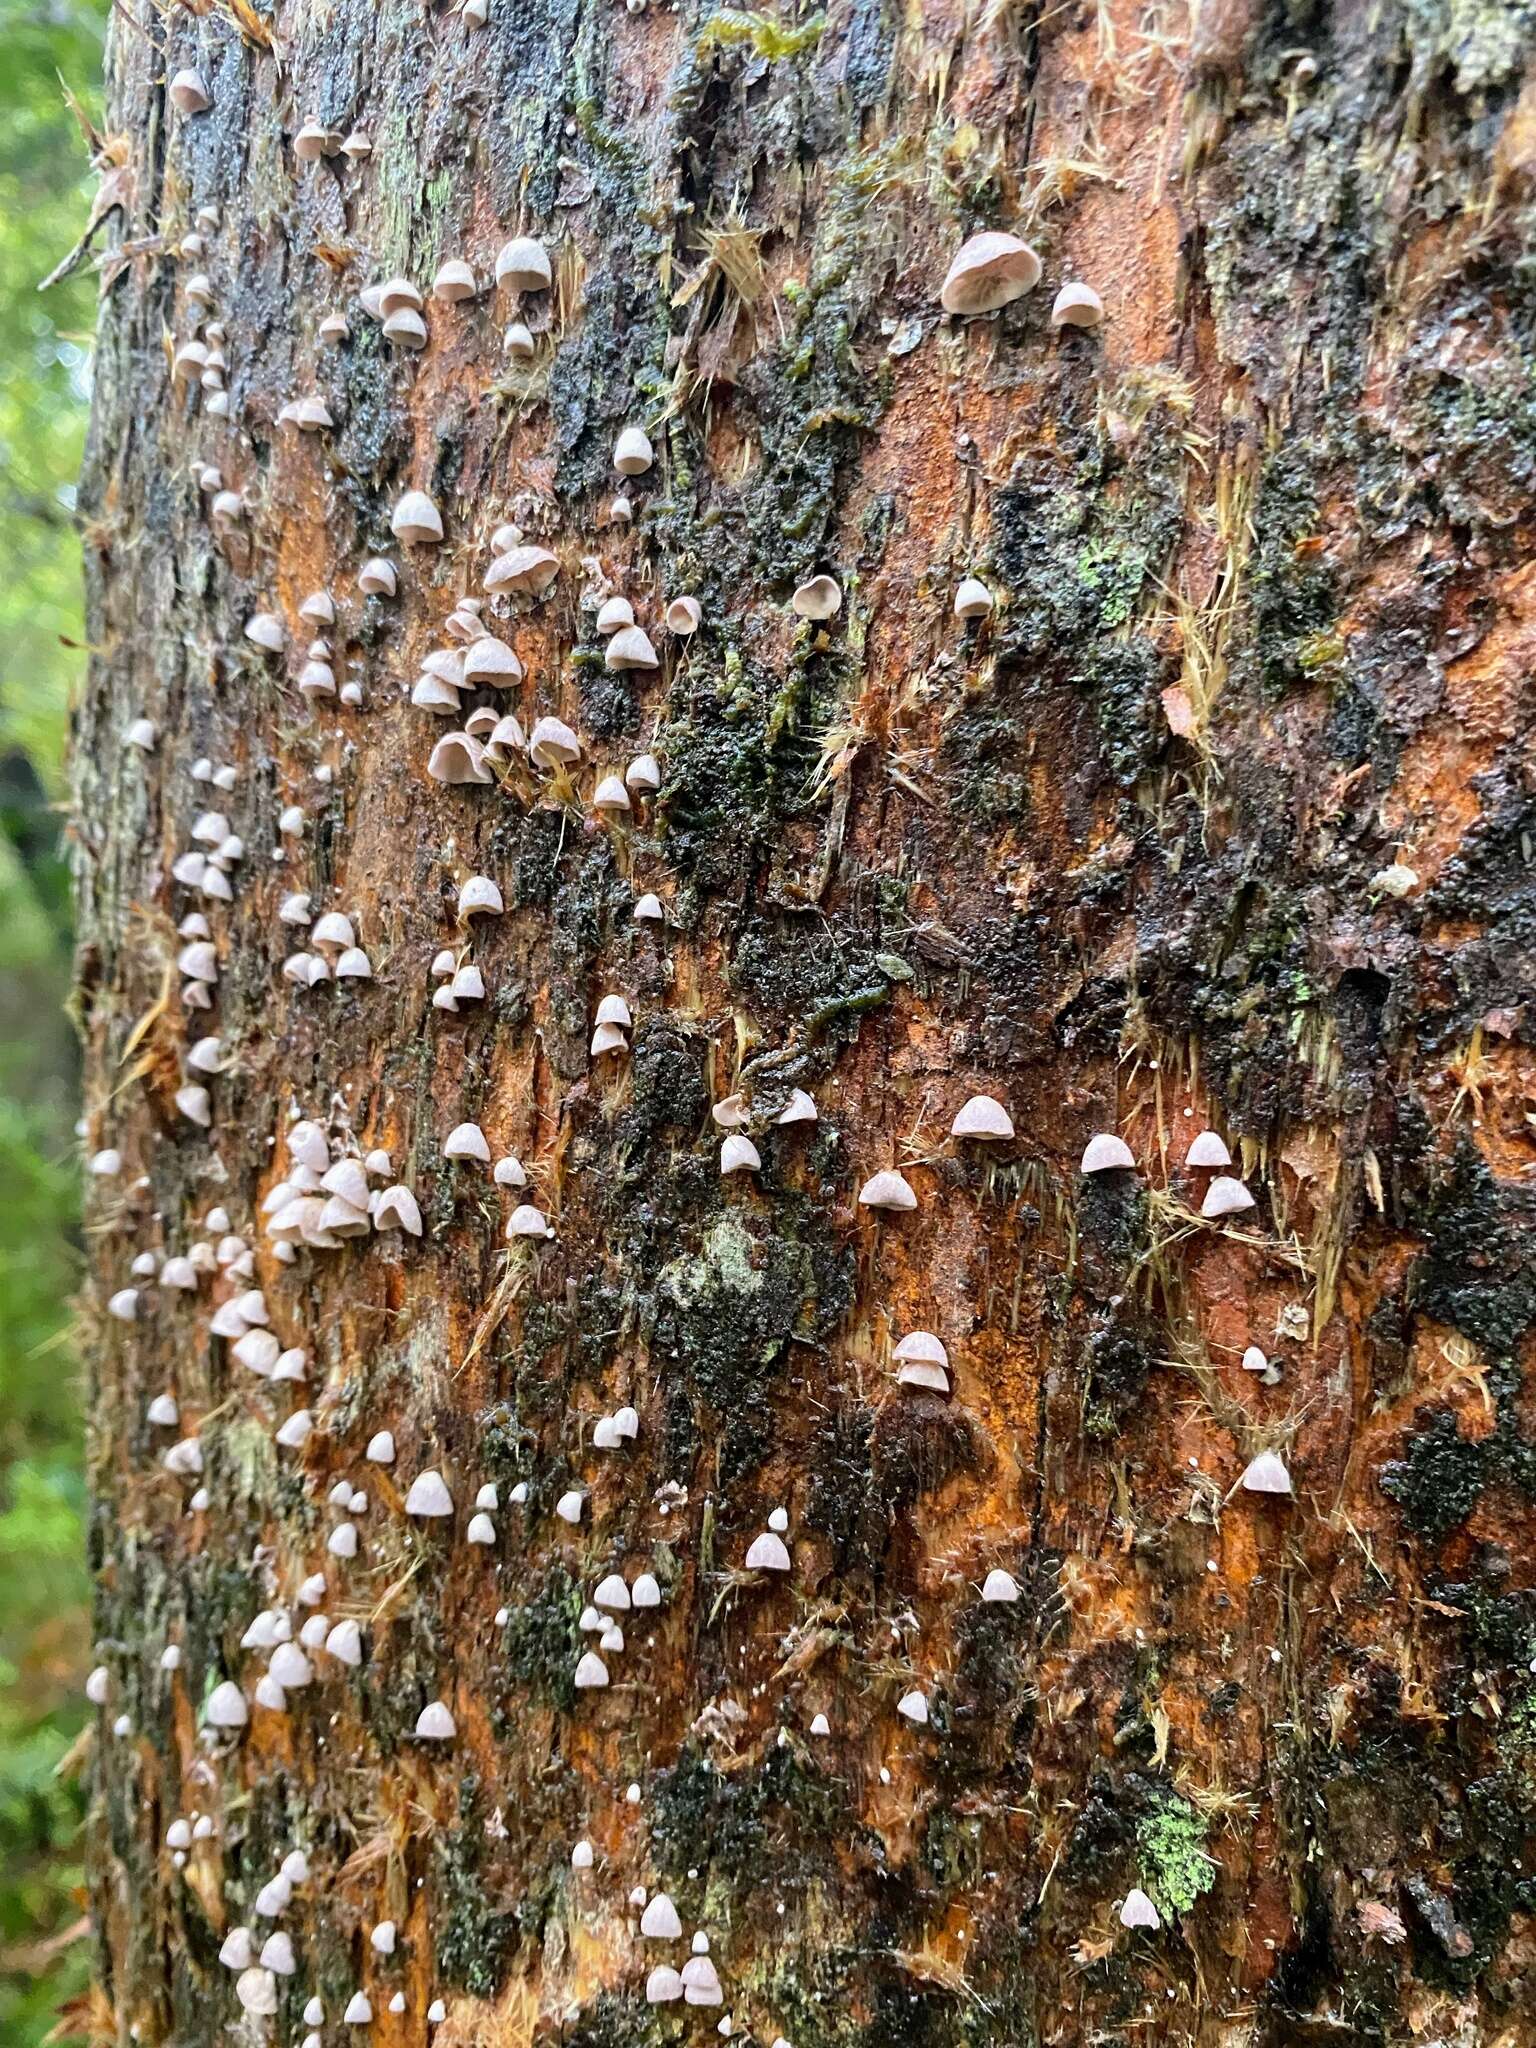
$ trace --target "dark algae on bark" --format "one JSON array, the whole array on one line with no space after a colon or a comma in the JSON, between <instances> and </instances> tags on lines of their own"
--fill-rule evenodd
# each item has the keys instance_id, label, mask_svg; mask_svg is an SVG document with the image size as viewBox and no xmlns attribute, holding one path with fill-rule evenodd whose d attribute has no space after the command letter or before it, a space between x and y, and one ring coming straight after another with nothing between
<instances>
[{"instance_id":1,"label":"dark algae on bark","mask_svg":"<svg viewBox=\"0 0 1536 2048\"><path fill-rule=\"evenodd\" d=\"M99 1971L89 2030L112 2048L656 2048L713 2034L791 2048L1526 2043L1536 2002L1536 690L1536 18L1527 0L1080 5L486 0L422 7L199 0L112 27L94 426L81 500L93 654L76 726L77 1015L85 1046L95 1630L89 1852Z\"/></svg>"}]
</instances>

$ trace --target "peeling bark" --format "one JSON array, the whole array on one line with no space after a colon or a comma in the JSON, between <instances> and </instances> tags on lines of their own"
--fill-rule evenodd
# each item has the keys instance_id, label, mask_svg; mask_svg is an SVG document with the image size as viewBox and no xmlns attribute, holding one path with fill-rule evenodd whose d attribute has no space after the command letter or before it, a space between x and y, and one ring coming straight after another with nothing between
<instances>
[{"instance_id":1,"label":"peeling bark","mask_svg":"<svg viewBox=\"0 0 1536 2048\"><path fill-rule=\"evenodd\" d=\"M223 2038L626 2048L714 2028L804 2048L1092 2042L1528 2041L1536 1982L1536 1416L1527 1382L1536 1310L1532 481L1536 468L1536 21L1526 0L1136 10L834 2L816 16L495 0L486 27L386 1L258 12L230 5L113 24L109 125L127 141L104 284L85 510L93 669L76 730L79 965L90 1149L119 1148L123 1172L92 1181L88 1322L100 1708L90 1830L102 2041L204 2048ZM526 679L474 702L573 727L581 761L446 789L425 772L442 721L407 698L505 522L560 557L547 597L486 600ZM263 1215L301 1112L343 1157L383 1147L425 1226L280 1256ZM367 1649L225 1733L201 1725L216 1684L252 1697L272 1652L241 1640L316 1573ZM937 290L959 242L984 226L1023 234L1044 261L1042 285L986 319L943 315ZM583 1609L606 1574L655 1575L661 1604L625 1614L606 1689L576 1689ZM290 893L350 916L372 978L296 985ZM243 1370L211 1316L255 1285L302 1384ZM244 843L225 903L172 878L208 810ZM219 1947L235 1926L290 1935L296 1968L238 1994ZM393 350L358 295L394 275L425 295L426 348ZM1219 1131L1256 1206L1209 1221L1190 1139ZM362 703L301 695L309 593L334 596L330 663ZM681 1965L705 1929L723 2004L646 2003L647 1972ZM180 1291L129 1269L231 1234L251 1256ZM182 1008L178 924L201 910L219 957L209 1013ZM655 671L607 668L596 609L622 594L656 647ZM542 238L554 281L518 304L489 275L510 234ZM893 1346L916 1329L947 1347L951 1394L896 1385ZM222 322L228 418L171 365ZM738 1093L761 1168L722 1177L713 1107ZM443 1146L466 1120L528 1170L522 1194ZM193 1044L219 1037L207 1130L177 1109ZM400 548L388 520L407 488L435 501L444 544ZM615 818L593 791L647 750L662 787ZM949 1135L972 1094L1002 1101L1018 1135L995 1145ZM1103 297L1101 328L1052 331L1052 295L1077 278ZM441 949L481 969L485 1000L433 1007ZM860 1207L858 1188L893 1168L918 1197L906 1215ZM637 1887L675 1900L685 1938L642 1938ZM366 1492L355 1560L330 1554L342 1485ZM798 619L791 592L819 572L842 589L834 619ZM588 1052L599 1002L629 1001L628 1049ZM309 1868L276 1921L256 1901L294 1848ZM1124 1136L1133 1170L1078 1171L1097 1132ZM452 1516L407 1515L412 1480L443 1474ZM460 925L460 886L496 880L505 911ZM744 1567L781 1508L789 1573ZM615 437L638 423L656 465L616 478ZM457 306L428 291L453 256L483 285ZM304 122L373 154L296 157ZM1281 1456L1291 1496L1242 1488L1262 1452ZM548 1215L549 1240L503 1238L516 1201ZM373 555L400 565L397 597L358 592ZM210 108L177 114L166 87L191 66ZM629 1404L639 1436L603 1450L593 1430ZM985 619L952 615L967 574L996 599ZM258 611L284 622L280 656L242 636ZM278 414L316 395L333 424L309 433ZM430 1701L451 1710L451 1742L414 1735ZM678 594L702 609L691 638L662 624ZM201 1473L165 1469L175 1439L196 1439ZM488 1483L495 1542L466 1539ZM179 1864L170 1828L212 1816ZM205 464L242 509L215 519ZM820 1120L775 1122L796 1087ZM1134 1887L1161 1924L1121 1925Z\"/></svg>"}]
</instances>

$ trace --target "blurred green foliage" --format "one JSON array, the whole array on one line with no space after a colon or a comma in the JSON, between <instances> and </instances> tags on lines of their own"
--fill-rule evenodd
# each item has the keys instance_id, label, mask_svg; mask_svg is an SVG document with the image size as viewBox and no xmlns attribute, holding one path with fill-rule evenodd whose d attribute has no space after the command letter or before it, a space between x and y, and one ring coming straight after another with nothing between
<instances>
[{"instance_id":1,"label":"blurred green foliage","mask_svg":"<svg viewBox=\"0 0 1536 2048\"><path fill-rule=\"evenodd\" d=\"M0 1173L9 1197L0 1210L0 1652L0 2043L16 2048L77 2037L59 2009L84 1988L89 1944L69 1936L80 1920L77 1786L57 1769L84 1721L81 1689L88 1649L88 1587L84 1563L80 1381L70 1342L70 1301L77 1275L78 1175L73 1140L77 1067L72 1034L63 1013L69 970L68 894L60 809L68 701L83 666L78 543L73 526L74 484L83 443L96 280L90 265L44 295L36 288L78 239L95 184L82 131L66 103L60 76L93 116L98 110L104 7L82 0L28 6L0 0L0 646Z\"/></svg>"}]
</instances>

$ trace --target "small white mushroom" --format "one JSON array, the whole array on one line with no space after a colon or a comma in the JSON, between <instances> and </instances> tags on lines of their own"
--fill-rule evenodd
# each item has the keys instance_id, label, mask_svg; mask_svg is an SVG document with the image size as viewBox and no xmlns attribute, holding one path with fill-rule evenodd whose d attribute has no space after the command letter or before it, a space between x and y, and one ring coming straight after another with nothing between
<instances>
[{"instance_id":1,"label":"small white mushroom","mask_svg":"<svg viewBox=\"0 0 1536 2048\"><path fill-rule=\"evenodd\" d=\"M383 557L374 557L365 562L358 575L358 587L364 594L394 596L399 585L395 565Z\"/></svg>"},{"instance_id":2,"label":"small white mushroom","mask_svg":"<svg viewBox=\"0 0 1536 2048\"><path fill-rule=\"evenodd\" d=\"M896 1170L883 1170L866 1181L859 1191L858 1200L860 1206L897 1211L911 1211L917 1208L916 1196L903 1175Z\"/></svg>"},{"instance_id":3,"label":"small white mushroom","mask_svg":"<svg viewBox=\"0 0 1536 2048\"><path fill-rule=\"evenodd\" d=\"M539 291L548 289L552 280L550 260L544 245L536 239L518 236L504 244L497 253L494 269L497 286L505 285L515 292Z\"/></svg>"},{"instance_id":4,"label":"small white mushroom","mask_svg":"<svg viewBox=\"0 0 1536 2048\"><path fill-rule=\"evenodd\" d=\"M466 685L483 685L494 688L507 688L523 678L524 668L516 653L506 642L495 636L482 634L467 648L462 661L462 678Z\"/></svg>"},{"instance_id":5,"label":"small white mushroom","mask_svg":"<svg viewBox=\"0 0 1536 2048\"><path fill-rule=\"evenodd\" d=\"M984 617L990 614L994 607L994 600L986 584L976 577L968 576L962 580L956 591L953 608L955 616L964 622Z\"/></svg>"},{"instance_id":6,"label":"small white mushroom","mask_svg":"<svg viewBox=\"0 0 1536 2048\"><path fill-rule=\"evenodd\" d=\"M677 637L686 638L697 632L702 622L702 609L697 599L691 596L680 596L672 600L666 607L665 620L668 631Z\"/></svg>"},{"instance_id":7,"label":"small white mushroom","mask_svg":"<svg viewBox=\"0 0 1536 2048\"><path fill-rule=\"evenodd\" d=\"M366 2025L372 2022L373 2013L370 2001L361 1990L352 1995L343 2013L343 2023L349 2025ZM417 1734L423 1733L418 1722Z\"/></svg>"},{"instance_id":8,"label":"small white mushroom","mask_svg":"<svg viewBox=\"0 0 1536 2048\"><path fill-rule=\"evenodd\" d=\"M575 763L580 757L580 742L570 727L557 718L546 716L536 722L529 740L529 756L538 765L549 768Z\"/></svg>"},{"instance_id":9,"label":"small white mushroom","mask_svg":"<svg viewBox=\"0 0 1536 2048\"><path fill-rule=\"evenodd\" d=\"M1143 1928L1155 1931L1161 1924L1157 1909L1146 1893L1140 1887L1132 1887L1119 1910L1120 1924L1127 1929Z\"/></svg>"},{"instance_id":10,"label":"small white mushroom","mask_svg":"<svg viewBox=\"0 0 1536 2048\"><path fill-rule=\"evenodd\" d=\"M776 1532L769 1530L759 1534L749 1546L745 1560L745 1569L784 1572L791 1570L792 1561L787 1546Z\"/></svg>"},{"instance_id":11,"label":"small white mushroom","mask_svg":"<svg viewBox=\"0 0 1536 2048\"><path fill-rule=\"evenodd\" d=\"M1218 1175L1212 1180L1201 1205L1201 1216L1210 1220L1251 1210L1256 1206L1253 1195L1243 1182L1227 1175Z\"/></svg>"},{"instance_id":12,"label":"small white mushroom","mask_svg":"<svg viewBox=\"0 0 1536 2048\"><path fill-rule=\"evenodd\" d=\"M438 741L429 759L428 774L434 779L449 785L489 785L495 779L485 765L483 748L474 737L464 732L453 732Z\"/></svg>"},{"instance_id":13,"label":"small white mushroom","mask_svg":"<svg viewBox=\"0 0 1536 2048\"><path fill-rule=\"evenodd\" d=\"M450 1740L456 1735L456 1725L453 1717L447 1706L442 1701L434 1701L423 1708L416 1722L415 1731L417 1738L427 1740Z\"/></svg>"},{"instance_id":14,"label":"small white mushroom","mask_svg":"<svg viewBox=\"0 0 1536 2048\"><path fill-rule=\"evenodd\" d=\"M411 1189L398 1184L382 1190L373 1205L372 1217L375 1229L381 1231L400 1230L417 1237L422 1236L423 1224L419 1205ZM369 1448L369 1456L374 1455L372 1442Z\"/></svg>"},{"instance_id":15,"label":"small white mushroom","mask_svg":"<svg viewBox=\"0 0 1536 2048\"><path fill-rule=\"evenodd\" d=\"M1276 1451L1265 1451L1256 1455L1245 1468L1241 1480L1243 1490L1254 1493L1278 1496L1290 1496L1293 1490L1290 1474L1281 1456Z\"/></svg>"},{"instance_id":16,"label":"small white mushroom","mask_svg":"<svg viewBox=\"0 0 1536 2048\"><path fill-rule=\"evenodd\" d=\"M977 1095L969 1099L955 1116L950 1132L955 1137L992 1141L1011 1140L1015 1135L1013 1122L1005 1108L990 1095Z\"/></svg>"},{"instance_id":17,"label":"small white mushroom","mask_svg":"<svg viewBox=\"0 0 1536 2048\"><path fill-rule=\"evenodd\" d=\"M633 610L629 601L621 596L614 596L605 601L596 614L595 629L600 635L610 635L635 623Z\"/></svg>"},{"instance_id":18,"label":"small white mushroom","mask_svg":"<svg viewBox=\"0 0 1536 2048\"><path fill-rule=\"evenodd\" d=\"M955 255L941 288L940 301L945 310L955 315L970 316L994 312L1031 290L1039 281L1042 266L1036 253L1017 237L1000 231L984 231L969 238Z\"/></svg>"},{"instance_id":19,"label":"small white mushroom","mask_svg":"<svg viewBox=\"0 0 1536 2048\"><path fill-rule=\"evenodd\" d=\"M836 581L829 575L819 574L796 587L791 600L792 610L800 617L819 622L827 620L838 614L842 604L842 592Z\"/></svg>"},{"instance_id":20,"label":"small white mushroom","mask_svg":"<svg viewBox=\"0 0 1536 2048\"><path fill-rule=\"evenodd\" d=\"M532 1238L550 1238L555 1235L542 1212L533 1204L523 1204L514 1209L507 1223L505 1234L508 1240L525 1237Z\"/></svg>"},{"instance_id":21,"label":"small white mushroom","mask_svg":"<svg viewBox=\"0 0 1536 2048\"><path fill-rule=\"evenodd\" d=\"M475 296L478 288L472 267L462 259L450 258L441 263L433 279L432 290L434 297L448 303L457 303Z\"/></svg>"},{"instance_id":22,"label":"small white mushroom","mask_svg":"<svg viewBox=\"0 0 1536 2048\"><path fill-rule=\"evenodd\" d=\"M660 664L650 637L637 625L622 627L609 638L604 657L606 669L617 672L639 669L656 669Z\"/></svg>"},{"instance_id":23,"label":"small white mushroom","mask_svg":"<svg viewBox=\"0 0 1536 2048\"><path fill-rule=\"evenodd\" d=\"M757 1148L750 1139L738 1133L732 1133L722 1144L720 1155L720 1172L723 1177L742 1172L758 1172L761 1167L761 1159Z\"/></svg>"},{"instance_id":24,"label":"small white mushroom","mask_svg":"<svg viewBox=\"0 0 1536 2048\"><path fill-rule=\"evenodd\" d=\"M921 1690L913 1689L904 1695L897 1703L897 1712L912 1724L918 1726L927 1726L929 1719L929 1710L927 1698Z\"/></svg>"},{"instance_id":25,"label":"small white mushroom","mask_svg":"<svg viewBox=\"0 0 1536 2048\"><path fill-rule=\"evenodd\" d=\"M620 433L613 449L613 467L624 476L636 476L648 472L654 463L654 452L651 441L643 429L637 426L628 426Z\"/></svg>"},{"instance_id":26,"label":"small white mushroom","mask_svg":"<svg viewBox=\"0 0 1536 2048\"><path fill-rule=\"evenodd\" d=\"M609 1682L609 1675L607 1667L595 1652L587 1651L579 1659L574 1672L573 1683L577 1689L593 1689L606 1687Z\"/></svg>"},{"instance_id":27,"label":"small white mushroom","mask_svg":"<svg viewBox=\"0 0 1536 2048\"><path fill-rule=\"evenodd\" d=\"M985 1603L1012 1604L1019 1600L1019 1587L1012 1575L1003 1568L994 1568L988 1572L982 1587L981 1598Z\"/></svg>"},{"instance_id":28,"label":"small white mushroom","mask_svg":"<svg viewBox=\"0 0 1536 2048\"><path fill-rule=\"evenodd\" d=\"M661 787L661 774L658 762L653 755L646 753L634 758L627 767L624 779L627 787L634 795L652 795Z\"/></svg>"},{"instance_id":29,"label":"small white mushroom","mask_svg":"<svg viewBox=\"0 0 1536 2048\"><path fill-rule=\"evenodd\" d=\"M451 1494L439 1471L431 1467L416 1477L409 1489L405 1503L405 1511L408 1515L437 1518L451 1516L453 1509Z\"/></svg>"},{"instance_id":30,"label":"small white mushroom","mask_svg":"<svg viewBox=\"0 0 1536 2048\"><path fill-rule=\"evenodd\" d=\"M204 1719L209 1727L233 1729L245 1726L248 1719L248 1708L240 1687L232 1681L226 1680L219 1684L209 1696L204 1711Z\"/></svg>"},{"instance_id":31,"label":"small white mushroom","mask_svg":"<svg viewBox=\"0 0 1536 2048\"><path fill-rule=\"evenodd\" d=\"M443 1149L444 1157L450 1159L467 1158L489 1164L491 1155L488 1143L478 1123L466 1122L455 1127L446 1140Z\"/></svg>"},{"instance_id":32,"label":"small white mushroom","mask_svg":"<svg viewBox=\"0 0 1536 2048\"><path fill-rule=\"evenodd\" d=\"M1081 282L1071 281L1061 287L1054 300L1050 317L1050 325L1056 329L1067 325L1085 329L1095 327L1102 322L1104 311L1101 297L1093 288Z\"/></svg>"},{"instance_id":33,"label":"small white mushroom","mask_svg":"<svg viewBox=\"0 0 1536 2048\"><path fill-rule=\"evenodd\" d=\"M168 95L176 110L185 115L195 114L207 110L211 103L209 92L200 72L187 66L177 71L169 82Z\"/></svg>"},{"instance_id":34,"label":"small white mushroom","mask_svg":"<svg viewBox=\"0 0 1536 2048\"><path fill-rule=\"evenodd\" d=\"M392 1433L388 1431L380 1431L370 1438L364 1455L368 1461L387 1465L394 1462L396 1454L395 1442Z\"/></svg>"},{"instance_id":35,"label":"small white mushroom","mask_svg":"<svg viewBox=\"0 0 1536 2048\"><path fill-rule=\"evenodd\" d=\"M680 1917L670 1896L664 1891L658 1891L647 1904L640 1923L640 1933L644 1938L660 1940L676 1940L682 1937L683 1930Z\"/></svg>"},{"instance_id":36,"label":"small white mushroom","mask_svg":"<svg viewBox=\"0 0 1536 2048\"><path fill-rule=\"evenodd\" d=\"M632 808L630 797L624 784L617 775L610 774L600 781L594 793L592 801L595 810L616 815L629 812Z\"/></svg>"},{"instance_id":37,"label":"small white mushroom","mask_svg":"<svg viewBox=\"0 0 1536 2048\"><path fill-rule=\"evenodd\" d=\"M564 1493L555 1504L555 1515L569 1524L574 1525L580 1522L584 1504L584 1497L579 1489L571 1489Z\"/></svg>"},{"instance_id":38,"label":"small white mushroom","mask_svg":"<svg viewBox=\"0 0 1536 2048\"><path fill-rule=\"evenodd\" d=\"M1090 1140L1082 1156L1080 1171L1086 1175L1129 1169L1134 1170L1134 1159L1127 1144L1117 1134L1099 1133Z\"/></svg>"},{"instance_id":39,"label":"small white mushroom","mask_svg":"<svg viewBox=\"0 0 1536 2048\"><path fill-rule=\"evenodd\" d=\"M432 499L418 489L405 492L396 505L391 516L391 529L403 545L437 544L445 537L442 519Z\"/></svg>"},{"instance_id":40,"label":"small white mushroom","mask_svg":"<svg viewBox=\"0 0 1536 2048\"><path fill-rule=\"evenodd\" d=\"M559 559L548 549L534 545L517 545L493 560L485 579L485 590L492 593L502 590L538 596L545 592L560 572Z\"/></svg>"},{"instance_id":41,"label":"small white mushroom","mask_svg":"<svg viewBox=\"0 0 1536 2048\"><path fill-rule=\"evenodd\" d=\"M1186 1165L1199 1168L1225 1168L1231 1164L1231 1156L1227 1146L1218 1134L1210 1130L1202 1130L1192 1141L1186 1154Z\"/></svg>"}]
</instances>

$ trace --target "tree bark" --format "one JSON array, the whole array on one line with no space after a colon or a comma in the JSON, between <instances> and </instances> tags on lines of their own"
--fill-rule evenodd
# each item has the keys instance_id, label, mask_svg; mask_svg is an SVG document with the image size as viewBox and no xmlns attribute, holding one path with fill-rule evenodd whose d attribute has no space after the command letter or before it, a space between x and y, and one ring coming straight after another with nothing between
<instances>
[{"instance_id":1,"label":"tree bark","mask_svg":"<svg viewBox=\"0 0 1536 2048\"><path fill-rule=\"evenodd\" d=\"M835 1L820 14L493 0L488 23L402 5L229 5L113 20L108 155L116 170L84 504L93 655L75 748L87 1147L123 1156L91 1185L87 1324L99 1710L89 1834L103 2042L614 2047L724 2031L803 2047L1536 2039L1536 1445L1527 1377L1536 1304L1532 480L1536 470L1536 26L1525 0L1144 9ZM511 752L483 785L444 786L427 762L453 721L408 700L460 597L476 596L526 676L461 703L571 726L581 759L550 772ZM296 1115L320 1127L334 1162L385 1150L423 1225L280 1249ZM991 227L1030 241L1044 282L987 318L942 313L938 289L964 237ZM316 1646L278 1711L255 1698L281 1629L358 1622L361 1664ZM503 524L559 559L543 598L485 593ZM360 294L396 276L422 293L425 347L393 346ZM253 1288L302 1381L209 1326ZM600 1651L587 1608L612 1573L660 1589ZM628 599L657 666L608 667L596 611ZM549 290L493 288L496 250L521 233L549 250ZM943 1341L951 1391L897 1383L896 1342L919 1330ZM1255 1206L1207 1217L1214 1171L1185 1157L1209 1127ZM686 1961L703 1931L722 2002L648 2001ZM336 977L342 949L279 912L345 913L372 978ZM444 1144L466 1122L527 1170L521 1193ZM389 521L407 489L432 498L443 543L400 545ZM716 1109L738 1095L758 1167L724 1175ZM649 751L662 786L604 811L597 785ZM1102 326L1053 328L1053 295L1072 279L1101 295ZM434 1007L443 950L484 977L484 999ZM1011 1141L950 1134L975 1094L1007 1107ZM818 573L841 589L833 618L800 618L791 594ZM472 264L479 295L449 304L430 285L448 258ZM588 1051L606 995L628 1000L618 1051ZM857 1199L888 1168L916 1194L906 1214ZM1097 1133L1123 1136L1133 1168L1078 1170ZM654 466L616 476L614 442L639 424ZM496 882L503 912L460 921L462 884ZM789 1570L746 1567L777 1509ZM446 1482L451 1515L406 1511L424 1472ZM643 1903L666 1892L682 1936L641 1934ZM293 1850L308 1864L276 1918L269 1885ZM548 1218L548 1239L503 1236L519 1202ZM311 658L362 701L299 690ZM359 591L374 556L397 564L395 597ZM206 112L171 105L181 70L201 73ZM991 592L990 615L954 616L966 575ZM205 1725L231 1681L246 1725ZM1244 1487L1262 1454L1289 1494ZM776 1121L798 1087L819 1121Z\"/></svg>"}]
</instances>

